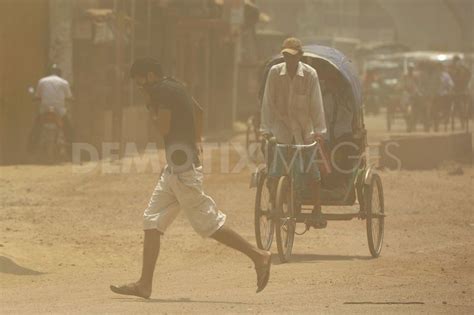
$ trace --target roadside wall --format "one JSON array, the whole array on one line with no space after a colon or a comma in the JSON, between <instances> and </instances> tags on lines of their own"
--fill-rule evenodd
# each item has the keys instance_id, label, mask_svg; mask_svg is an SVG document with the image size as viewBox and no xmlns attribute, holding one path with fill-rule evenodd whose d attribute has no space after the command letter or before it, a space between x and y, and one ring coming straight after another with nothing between
<instances>
[{"instance_id":1,"label":"roadside wall","mask_svg":"<svg viewBox=\"0 0 474 315\"><path fill-rule=\"evenodd\" d=\"M438 167L445 161L455 161L465 163L472 163L472 133L455 133L453 134L417 136L418 135L396 136L389 140L382 141L380 145L380 166L392 169L396 169L400 168L409 170L422 169L433 169Z\"/></svg>"},{"instance_id":2,"label":"roadside wall","mask_svg":"<svg viewBox=\"0 0 474 315\"><path fill-rule=\"evenodd\" d=\"M27 92L29 86L35 86L39 78L45 73L48 56L48 42L49 16L47 0L24 0L20 1L0 1L0 164L18 163L23 161L26 156L26 149L27 139L32 126L36 111L31 95Z\"/></svg>"}]
</instances>

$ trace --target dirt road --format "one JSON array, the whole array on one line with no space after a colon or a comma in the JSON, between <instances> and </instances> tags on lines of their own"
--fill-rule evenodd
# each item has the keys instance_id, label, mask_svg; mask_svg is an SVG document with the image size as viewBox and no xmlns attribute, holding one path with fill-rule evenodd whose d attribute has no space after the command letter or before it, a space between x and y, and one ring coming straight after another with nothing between
<instances>
[{"instance_id":1,"label":"dirt road","mask_svg":"<svg viewBox=\"0 0 474 315\"><path fill-rule=\"evenodd\" d=\"M134 280L138 277L141 264L141 215L159 175L155 172L120 174L105 174L99 170L83 174L74 172L71 165L55 166L1 166L0 189L0 310L2 314L17 313L115 313L133 314L180 313L417 313L474 313L474 263L473 168L464 165L464 175L448 176L446 170L411 172L382 171L387 213L384 247L380 259L369 258L364 221L332 223L324 230L310 232L296 239L292 263L279 264L276 256L269 285L262 294L255 294L256 278L250 260L210 240L204 240L195 235L184 216L180 216L164 238L155 278L154 291L150 300L116 296L108 290L109 284ZM206 177L206 189L228 216L228 223L254 243L253 222L254 190L248 189L249 169L236 174L220 174L217 169Z\"/></svg>"}]
</instances>

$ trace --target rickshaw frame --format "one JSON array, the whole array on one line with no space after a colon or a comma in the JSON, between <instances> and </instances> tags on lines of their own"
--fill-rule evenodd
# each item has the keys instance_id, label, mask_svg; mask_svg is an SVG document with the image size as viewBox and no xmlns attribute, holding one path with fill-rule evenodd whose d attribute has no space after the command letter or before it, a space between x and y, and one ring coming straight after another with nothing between
<instances>
[{"instance_id":1,"label":"rickshaw frame","mask_svg":"<svg viewBox=\"0 0 474 315\"><path fill-rule=\"evenodd\" d=\"M322 217L329 221L347 221L355 218L367 220L367 231L369 247L372 256L377 258L380 253L383 241L384 219L383 191L380 178L373 167L367 164L366 150L368 146L366 132L363 118L362 93L358 77L351 65L350 61L341 53L333 48L315 45L304 47L303 61L314 67L318 63L325 63L340 73L350 91L353 114L351 141L357 145L359 159L352 171L352 178L343 198L335 200L322 200L322 206L354 206L358 200L359 212L335 213L322 213ZM270 249L273 237L270 233L276 232L278 253L282 262L288 261L291 255L296 223L305 223L311 218L312 214L306 212L313 202L307 198L300 198L301 205L294 205L295 197L294 179L291 171L277 175L278 184L275 192L268 184L268 179L271 175L267 166L271 164L267 159L264 167L259 167L253 175L253 182L257 189L255 208L255 229L258 247L265 249ZM265 66L263 87L269 71L273 65L283 62L282 55L270 59ZM372 199L374 190L376 190L380 208L380 213L373 214ZM377 244L374 243L372 223L375 219L381 222L379 226ZM265 189L269 190L270 202L264 210L262 204L262 195ZM262 234L262 217L266 222L270 221L266 236ZM287 207L299 207L297 213L292 212L288 215L282 208ZM265 142L264 148L268 151L269 143ZM285 232L292 234L286 237L282 236ZM334 132L331 125L329 132ZM285 198L292 201L285 203ZM289 246L283 246L289 242Z\"/></svg>"}]
</instances>

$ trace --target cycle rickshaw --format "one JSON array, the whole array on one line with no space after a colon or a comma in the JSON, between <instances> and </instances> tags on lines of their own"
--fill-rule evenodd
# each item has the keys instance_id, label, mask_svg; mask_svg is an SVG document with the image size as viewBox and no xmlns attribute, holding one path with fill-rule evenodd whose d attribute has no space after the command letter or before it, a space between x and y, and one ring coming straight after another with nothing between
<instances>
[{"instance_id":1,"label":"cycle rickshaw","mask_svg":"<svg viewBox=\"0 0 474 315\"><path fill-rule=\"evenodd\" d=\"M324 96L325 80L337 74L345 88L346 104L324 102L329 138L330 161L333 171L322 178L321 203L323 207L322 215L327 221L336 220L350 220L356 218L366 220L366 229L369 250L373 257L378 257L381 252L384 232L384 201L382 183L380 177L368 163L366 155L367 143L367 136L364 124L360 82L349 61L343 54L332 48L315 45L304 47L303 62L317 69ZM291 256L297 223L305 223L312 215L313 195L309 190L304 172L297 171L310 160L306 157L319 148L316 142L309 145L290 145L274 144L267 141L263 145L267 162L260 166L252 176L252 187L256 187L255 214L255 229L257 246L262 249L270 250L275 233L279 257L282 262L288 261ZM330 213L324 210L329 206L354 206L358 204L357 212L339 213ZM266 64L265 73L274 65L284 61L281 55L273 58ZM351 119L341 114L344 106L352 112ZM286 167L270 167L278 164L280 159ZM345 126L349 133L337 132ZM333 113L329 118L327 113ZM301 162L292 164L295 160Z\"/></svg>"}]
</instances>

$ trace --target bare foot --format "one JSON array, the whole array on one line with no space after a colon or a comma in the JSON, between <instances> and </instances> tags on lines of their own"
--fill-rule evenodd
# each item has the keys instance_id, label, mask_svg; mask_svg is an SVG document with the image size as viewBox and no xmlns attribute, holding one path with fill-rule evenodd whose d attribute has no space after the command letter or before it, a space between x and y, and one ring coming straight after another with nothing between
<instances>
[{"instance_id":1,"label":"bare foot","mask_svg":"<svg viewBox=\"0 0 474 315\"><path fill-rule=\"evenodd\" d=\"M112 292L123 295L129 295L141 297L147 299L150 297L151 293L151 288L148 288L144 286L139 282L135 282L137 283L124 284L126 285L118 286L110 285L110 288Z\"/></svg>"},{"instance_id":2,"label":"bare foot","mask_svg":"<svg viewBox=\"0 0 474 315\"><path fill-rule=\"evenodd\" d=\"M260 260L255 264L255 268L257 273L257 293L261 292L266 286L269 280L270 275L271 259L271 252L267 251L262 251L262 255Z\"/></svg>"}]
</instances>

